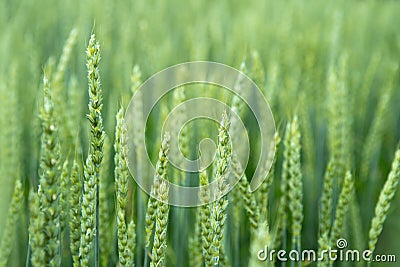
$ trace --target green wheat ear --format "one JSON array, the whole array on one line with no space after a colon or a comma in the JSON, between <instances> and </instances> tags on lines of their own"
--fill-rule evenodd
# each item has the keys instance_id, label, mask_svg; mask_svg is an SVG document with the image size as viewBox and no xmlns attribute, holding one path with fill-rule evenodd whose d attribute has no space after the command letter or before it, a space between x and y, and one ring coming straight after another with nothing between
<instances>
[{"instance_id":1,"label":"green wheat ear","mask_svg":"<svg viewBox=\"0 0 400 267\"><path fill-rule=\"evenodd\" d=\"M70 206L69 213L69 217L70 243L70 248L74 267L79 267L79 251L81 235L81 209L82 187L82 176L78 158L77 153L76 153L69 182L70 189L69 190L69 202Z\"/></svg>"},{"instance_id":2,"label":"green wheat ear","mask_svg":"<svg viewBox=\"0 0 400 267\"><path fill-rule=\"evenodd\" d=\"M82 233L80 253L82 266L88 266L90 253L93 242L95 238L95 260L97 265L99 254L99 244L98 240L99 236L99 207L97 203L99 199L99 187L98 189L100 168L103 157L103 149L105 134L103 128L103 121L101 113L103 108L99 69L100 55L100 44L96 41L94 33L92 34L86 51L89 86L89 113L87 117L90 123L90 129L91 133L90 138L91 143L88 156L86 160L84 175L84 181L82 203L82 220L81 229Z\"/></svg>"},{"instance_id":3,"label":"green wheat ear","mask_svg":"<svg viewBox=\"0 0 400 267\"><path fill-rule=\"evenodd\" d=\"M77 40L78 30L74 28L71 31L65 44L60 58L58 63L53 77L51 81L54 89L54 102L57 107L56 113L57 121L60 126L60 137L62 145L63 151L70 148L72 144L72 125L71 118L67 115L68 113L66 102L66 95L65 84L64 80L67 67L69 61L71 57L72 51Z\"/></svg>"},{"instance_id":4,"label":"green wheat ear","mask_svg":"<svg viewBox=\"0 0 400 267\"><path fill-rule=\"evenodd\" d=\"M12 195L11 204L7 216L5 228L2 239L0 245L0 266L6 266L9 256L13 247L15 236L15 232L16 226L21 209L23 200L23 193L24 193L20 179L17 179L14 188L13 197Z\"/></svg>"},{"instance_id":5,"label":"green wheat ear","mask_svg":"<svg viewBox=\"0 0 400 267\"><path fill-rule=\"evenodd\" d=\"M29 196L29 208L30 212L29 227L29 243L31 254L30 260L33 266L38 267L45 266L46 263L45 258L45 249L44 236L43 229L44 221L40 207L39 193L35 193L32 189Z\"/></svg>"},{"instance_id":6,"label":"green wheat ear","mask_svg":"<svg viewBox=\"0 0 400 267\"><path fill-rule=\"evenodd\" d=\"M213 230L213 235L214 235L212 243L213 251L213 260L214 266L219 266L221 246L223 237L223 233L226 217L226 210L228 203L226 195L228 188L227 180L230 172L231 158L231 144L229 134L230 123L226 113L224 113L220 125L218 139L218 149L217 147L218 154L215 177L216 183L216 189L215 196L217 200L214 203L211 218L211 226Z\"/></svg>"},{"instance_id":7,"label":"green wheat ear","mask_svg":"<svg viewBox=\"0 0 400 267\"><path fill-rule=\"evenodd\" d=\"M241 167L236 155L232 155L232 170L235 175L243 174L239 179L238 185L241 199L242 198L246 212L249 218L251 227L254 232L258 229L259 218L260 216L260 211L256 201L255 195L251 191L250 185L244 172Z\"/></svg>"},{"instance_id":8,"label":"green wheat ear","mask_svg":"<svg viewBox=\"0 0 400 267\"><path fill-rule=\"evenodd\" d=\"M353 192L353 188L354 184L353 179L351 173L347 170L344 180L336 209L335 215L335 219L331 230L330 237L330 243L332 247L335 243L343 234L344 229L345 225L346 214L349 208L350 202L353 196L354 198Z\"/></svg>"},{"instance_id":9,"label":"green wheat ear","mask_svg":"<svg viewBox=\"0 0 400 267\"><path fill-rule=\"evenodd\" d=\"M376 244L381 233L383 229L383 225L385 221L388 214L391 203L395 195L400 178L400 149L398 149L395 154L391 170L386 181L382 190L381 190L378 202L375 208L375 215L372 220L370 229L369 234L369 250L373 253L375 250Z\"/></svg>"},{"instance_id":10,"label":"green wheat ear","mask_svg":"<svg viewBox=\"0 0 400 267\"><path fill-rule=\"evenodd\" d=\"M286 126L284 138L283 140L284 148L281 179L280 184L280 191L282 195L279 200L279 208L277 216L277 221L274 232L274 239L273 244L275 248L279 248L282 244L285 249L286 245L286 235L288 216L288 183L290 175L289 176L290 164L290 157L291 133L290 128L291 130L291 124L289 121Z\"/></svg>"},{"instance_id":11,"label":"green wheat ear","mask_svg":"<svg viewBox=\"0 0 400 267\"><path fill-rule=\"evenodd\" d=\"M301 233L303 218L303 188L301 168L300 157L301 150L299 125L297 116L295 116L291 124L290 133L291 139L289 148L290 152L289 161L289 182L288 182L290 190L289 191L289 208L291 212L292 216L292 244L300 253L301 247Z\"/></svg>"},{"instance_id":12,"label":"green wheat ear","mask_svg":"<svg viewBox=\"0 0 400 267\"><path fill-rule=\"evenodd\" d=\"M58 266L60 263L60 242L59 238L60 232L60 208L59 204L60 192L60 173L61 169L60 158L60 146L58 138L58 128L57 128L53 101L50 94L50 89L48 80L44 77L44 100L41 112L42 130L41 158L40 165L40 187L38 192L41 211L39 216L43 216L43 228L39 231L43 231L45 248L45 261L51 266Z\"/></svg>"},{"instance_id":13,"label":"green wheat ear","mask_svg":"<svg viewBox=\"0 0 400 267\"><path fill-rule=\"evenodd\" d=\"M157 173L155 177L155 184L158 179L158 184L157 191L153 191L156 195L153 197L157 197L157 208L155 216L155 230L153 242L151 267L158 267L165 266L166 261L165 257L167 245L167 230L169 211L168 197L169 189L167 173L167 167L168 161L167 157L169 150L169 136L170 135L166 134L163 139L158 161L157 164Z\"/></svg>"},{"instance_id":14,"label":"green wheat ear","mask_svg":"<svg viewBox=\"0 0 400 267\"><path fill-rule=\"evenodd\" d=\"M111 248L109 244L111 243L113 234L109 229L113 226L111 216L111 212L109 200L111 196L109 191L111 186L108 181L109 181L111 176L110 171L110 164L112 156L111 145L110 139L107 136L104 141L104 158L101 165L100 172L100 176L99 187L100 185L99 199L100 207L99 205L100 213L100 245L101 263L107 267L108 264Z\"/></svg>"},{"instance_id":15,"label":"green wheat ear","mask_svg":"<svg viewBox=\"0 0 400 267\"><path fill-rule=\"evenodd\" d=\"M257 198L257 202L261 206L260 213L260 218L263 220L268 220L268 215L269 195L270 189L275 178L276 173L275 172L277 156L275 155L272 161L271 168L266 178L263 182L260 188L256 194ZM278 153L277 152L280 148L280 144L281 140L278 132L276 132L274 138L275 140L274 145L275 153L276 155Z\"/></svg>"},{"instance_id":16,"label":"green wheat ear","mask_svg":"<svg viewBox=\"0 0 400 267\"><path fill-rule=\"evenodd\" d=\"M213 238L211 226L211 222L210 218L212 213L212 204L205 204L200 207L200 214L201 234L202 238L201 239L202 248L202 252L204 260L206 266L212 266L212 242ZM200 189L199 196L200 200L204 203L210 203L210 193L209 189L205 187L209 184L207 173L205 170L200 173L200 184L201 188Z\"/></svg>"},{"instance_id":17,"label":"green wheat ear","mask_svg":"<svg viewBox=\"0 0 400 267\"><path fill-rule=\"evenodd\" d=\"M145 248L146 254L150 247L150 242L153 232L156 221L157 210L158 210L160 203L156 198L157 194L158 194L161 181L160 177L166 178L167 172L167 156L169 152L169 137L165 136L162 143L159 153L158 161L156 167L156 172L154 175L153 183L150 196L148 200L147 207L145 222L145 235L146 233L145 242ZM146 267L148 258L145 253L145 262Z\"/></svg>"},{"instance_id":18,"label":"green wheat ear","mask_svg":"<svg viewBox=\"0 0 400 267\"><path fill-rule=\"evenodd\" d=\"M119 262L121 266L133 266L133 259L130 258L128 246L128 237L126 221L126 211L128 188L128 177L129 177L126 157L127 153L126 149L127 145L126 134L126 129L124 125L123 110L121 107L116 116L117 121L115 133L115 142L114 146L115 152L115 156L114 160L115 166L115 181L116 201L117 199L116 208L117 226L118 248Z\"/></svg>"}]
</instances>

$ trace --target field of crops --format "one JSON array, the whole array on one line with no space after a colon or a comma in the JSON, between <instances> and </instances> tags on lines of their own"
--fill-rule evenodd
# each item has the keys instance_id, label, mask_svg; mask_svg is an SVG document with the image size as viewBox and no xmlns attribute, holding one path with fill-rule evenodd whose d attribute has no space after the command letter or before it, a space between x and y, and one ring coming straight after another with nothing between
<instances>
[{"instance_id":1,"label":"field of crops","mask_svg":"<svg viewBox=\"0 0 400 267\"><path fill-rule=\"evenodd\" d=\"M0 2L0 266L255 266L399 266L397 262L331 261L326 254L318 263L309 259L285 262L275 254L270 261L263 261L261 250L270 249L300 252L305 249L321 252L328 249L370 251L375 255L387 255L400 261L400 194L396 194L400 177L400 1L266 1L256 0L188 1L118 0L101 3L91 0L52 1L4 0ZM221 87L195 84L177 88L161 98L148 117L144 114L146 99L129 106L132 97L155 94L155 90L140 91L140 85L153 75L169 66L192 61L218 62L240 70L256 84L268 102L274 119L276 131L271 140L274 146L263 145L257 119L241 98ZM241 138L235 131L237 125L229 113L214 114L218 121L184 121L190 105L175 117L173 134L161 135L163 124L174 109L186 101L201 95L222 101L238 114L248 134L250 150L247 167L239 162L244 152L230 144ZM178 143L184 157L193 160L200 156L199 145L204 138L214 141L215 158L205 171L191 173L180 170L170 162L177 154L172 145ZM197 207L178 207L167 203L171 195L170 184L166 181L183 186L202 186L194 197L207 204ZM253 193L251 186L261 152L275 154L275 158L265 165L271 168L260 187ZM150 181L152 198L137 185L137 179ZM142 169L146 152L155 168ZM248 92L236 82L238 94ZM216 184L215 191L206 190L211 183ZM229 184L233 176L239 180L236 185ZM146 125L142 136L138 125Z\"/></svg>"}]
</instances>

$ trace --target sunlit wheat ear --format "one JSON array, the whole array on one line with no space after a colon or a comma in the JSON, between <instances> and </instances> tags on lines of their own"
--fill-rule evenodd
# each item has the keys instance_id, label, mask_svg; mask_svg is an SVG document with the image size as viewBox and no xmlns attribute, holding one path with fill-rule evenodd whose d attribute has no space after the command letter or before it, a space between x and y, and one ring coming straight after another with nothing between
<instances>
[{"instance_id":1,"label":"sunlit wheat ear","mask_svg":"<svg viewBox=\"0 0 400 267\"><path fill-rule=\"evenodd\" d=\"M169 140L170 138L168 134L166 134L163 139L162 143L162 147L160 151L159 158L156 169L157 173L155 178L159 184L155 193L158 199L156 201L158 202L155 217L155 229L153 243L152 254L152 260L149 266L165 266L166 262L165 256L166 252L167 244L167 230L169 211L168 197L169 189L168 179L167 172L167 166L168 162L167 157L169 150Z\"/></svg>"},{"instance_id":2,"label":"sunlit wheat ear","mask_svg":"<svg viewBox=\"0 0 400 267\"><path fill-rule=\"evenodd\" d=\"M40 187L39 194L40 206L42 213L40 213L43 218L43 226L42 230L44 234L45 254L45 262L53 266L60 264L60 243L59 239L60 231L60 208L59 204L60 190L60 171L61 166L60 159L60 147L58 139L58 130L54 110L54 105L51 96L48 80L44 77L44 100L41 112L42 135L40 169L39 173L40 179Z\"/></svg>"},{"instance_id":3,"label":"sunlit wheat ear","mask_svg":"<svg viewBox=\"0 0 400 267\"><path fill-rule=\"evenodd\" d=\"M160 177L166 179L167 171L167 162L168 164L167 156L169 152L169 137L168 135L164 137L160 150L156 167L156 172L154 175L153 184L151 190L151 194L148 200L145 221L145 235L146 233L145 242L145 249L147 253L150 248L150 243L156 221L156 217L158 208L161 203L156 199L157 193L158 195L160 184L161 186L161 181ZM145 260L147 263L147 255L145 255Z\"/></svg>"},{"instance_id":4,"label":"sunlit wheat ear","mask_svg":"<svg viewBox=\"0 0 400 267\"><path fill-rule=\"evenodd\" d=\"M21 209L23 200L23 193L24 193L20 179L17 179L14 188L14 190L7 216L6 223L2 239L0 245L0 266L6 266L8 259L14 244L15 234L15 230Z\"/></svg>"},{"instance_id":5,"label":"sunlit wheat ear","mask_svg":"<svg viewBox=\"0 0 400 267\"><path fill-rule=\"evenodd\" d=\"M69 216L70 244L70 248L74 267L79 267L79 253L81 234L81 209L82 187L82 179L81 168L79 162L78 156L76 154L75 157L69 182L69 205L70 203Z\"/></svg>"},{"instance_id":6,"label":"sunlit wheat ear","mask_svg":"<svg viewBox=\"0 0 400 267\"><path fill-rule=\"evenodd\" d=\"M369 250L374 253L376 244L381 233L383 229L383 225L385 221L388 214L391 203L395 195L400 178L400 149L398 149L395 154L391 170L386 181L382 190L381 190L378 202L375 208L375 215L372 220L370 229L369 234Z\"/></svg>"},{"instance_id":7,"label":"sunlit wheat ear","mask_svg":"<svg viewBox=\"0 0 400 267\"><path fill-rule=\"evenodd\" d=\"M201 236L202 252L204 261L206 266L212 266L212 245L213 233L211 227L211 220L210 220L212 212L212 204L205 204L200 207ZM209 183L207 173L205 170L200 173L200 183L201 189L200 187L199 197L202 203L210 203L210 191L206 187Z\"/></svg>"},{"instance_id":8,"label":"sunlit wheat ear","mask_svg":"<svg viewBox=\"0 0 400 267\"><path fill-rule=\"evenodd\" d=\"M130 261L128 251L128 241L126 219L126 210L128 187L128 171L126 155L127 155L126 151L127 147L126 142L126 129L124 125L123 110L121 107L116 116L117 122L115 132L115 145L114 143L115 155L114 159L115 169L114 177L115 175L116 206L117 227L118 245L119 264L122 266L130 266L134 263Z\"/></svg>"},{"instance_id":9,"label":"sunlit wheat ear","mask_svg":"<svg viewBox=\"0 0 400 267\"><path fill-rule=\"evenodd\" d=\"M89 153L85 165L82 204L82 221L81 228L82 232L80 253L81 257L81 266L88 266L90 253L93 242L95 238L95 261L98 262L99 252L98 235L99 237L99 209L97 202L99 199L99 187L98 189L100 168L103 157L103 147L105 134L103 129L102 108L102 93L100 85L100 75L99 71L100 53L100 47L98 43L95 39L95 35L92 34L86 51L89 87L89 113L87 117L90 123L90 146Z\"/></svg>"},{"instance_id":10,"label":"sunlit wheat ear","mask_svg":"<svg viewBox=\"0 0 400 267\"><path fill-rule=\"evenodd\" d=\"M213 256L213 265L218 267L220 258L220 251L223 237L223 233L226 217L226 210L228 203L226 195L228 191L228 185L227 180L230 172L231 158L231 144L229 134L228 135L230 124L227 116L224 112L221 122L219 130L217 151L218 155L215 175L216 185L217 183L215 195L217 200L213 204L213 208L211 218L211 225L214 237L212 242Z\"/></svg>"}]
</instances>

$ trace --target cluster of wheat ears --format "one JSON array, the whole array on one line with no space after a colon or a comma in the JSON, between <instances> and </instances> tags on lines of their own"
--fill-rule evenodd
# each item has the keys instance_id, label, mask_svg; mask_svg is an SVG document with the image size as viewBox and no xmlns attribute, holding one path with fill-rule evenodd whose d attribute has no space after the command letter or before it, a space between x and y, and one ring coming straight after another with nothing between
<instances>
[{"instance_id":1,"label":"cluster of wheat ears","mask_svg":"<svg viewBox=\"0 0 400 267\"><path fill-rule=\"evenodd\" d=\"M262 1L256 0L186 1L108 1L100 5L92 0L50 1L21 0L17 1L0 1L0 266L233 266L382 266L375 262L333 261L325 253L320 262L281 260L274 254L270 261L261 261L259 250L301 251L310 248L318 253L338 249L337 240L347 240L346 250L371 251L373 255L392 254L400 260L399 224L400 212L400 194L396 194L400 177L400 82L399 75L400 35L398 29L399 3L395 1L324 1L312 0ZM251 177L255 171L261 144L257 121L242 99L224 89L202 84L187 85L175 89L161 98L148 117L144 114L146 98L133 107L127 106L133 96L141 97L140 85L153 74L174 64L196 60L207 60L220 62L238 69L254 81L268 101L276 123L275 154L270 171L260 187L254 192L250 190ZM247 167L239 163L243 153L233 147L237 121L225 114L216 114L220 123L204 120L185 122L185 108L180 109L173 124L183 126L178 137L167 134L161 137L163 123L173 110L184 102L199 96L211 97L225 103L240 116L249 136L250 152ZM185 173L174 166L174 141L178 139L181 152L187 159L198 159L200 140L211 138L216 144L214 162L201 173ZM206 205L188 208L165 204L172 193L167 182L191 187L214 182L216 191L201 189L197 197ZM150 195L146 194L133 179L131 172L152 182ZM146 170L142 161L146 151L155 169ZM127 107L135 119L127 124L124 120ZM135 131L146 122L145 137ZM238 177L238 183L231 189L231 177Z\"/></svg>"},{"instance_id":2,"label":"cluster of wheat ears","mask_svg":"<svg viewBox=\"0 0 400 267\"><path fill-rule=\"evenodd\" d=\"M24 192L21 180L17 178L6 222L0 252L0 266L6 265L15 241L15 226L26 198L29 203L28 223L29 227L27 266L60 266L64 257L70 257L73 266L107 266L111 260L121 266L166 266L168 249L173 248L173 240L168 233L175 224L188 223L179 208L171 211L168 203L168 185L163 179L170 180L181 173L168 171L169 136L165 135L161 143L151 192L152 196L148 197L144 223L135 223L138 213L134 212L137 199L132 197L133 184L127 166L127 139L123 106L117 112L113 151L111 149L111 137L106 136L103 125L103 99L100 78L100 46L92 33L86 52L89 101L87 119L90 129L89 148L78 146L77 136L73 136L73 121L65 115L66 105L61 97L62 81L71 50L76 40L77 32L73 30L64 48L61 59L54 73L45 73L43 80L43 98L40 109L41 137L38 183L30 187L28 196ZM199 185L207 185L211 179L217 180L218 201L195 208L194 227L186 238L189 254L188 262L179 264L183 266L232 266L234 259L229 257L227 242L235 242L235 233L226 231L226 221L229 213L234 226L239 228L242 210L247 214L249 243L248 248L248 266L274 265L274 261L266 263L258 261L257 252L267 245L272 249L291 248L300 251L302 247L302 226L304 222L304 214L302 162L302 120L295 114L283 130L276 133L276 148L282 157L279 185L278 208L273 224L270 214L269 197L278 166L276 159L268 176L258 191L252 193L246 175L242 175L237 186L226 196L228 175L237 175L243 172L235 154L231 149L229 131L230 119L222 113L218 135L217 156L212 171L203 171L198 175ZM359 224L359 205L357 199L354 172L349 164L349 145L347 137L349 118L346 114L346 89L340 82L340 71L330 70L328 80L328 89L331 96L329 105L332 113L330 155L323 180L318 219L318 250L334 248L338 239L351 233L360 249L364 248L363 239L364 234L353 228L352 224ZM400 148L393 157L392 166L379 196L368 234L368 249L374 252L400 178ZM132 92L136 91L141 81L140 70L136 65L132 75ZM190 150L190 131L182 133L182 150ZM184 89L175 92L172 98L175 105L185 100ZM206 203L210 198L210 192L202 190L199 196ZM111 165L114 169L113 188L108 183ZM258 56L253 54L253 71L257 72ZM333 265L326 257L317 266ZM115 218L110 218L110 205L115 205ZM237 99L232 99L233 108L240 109ZM138 120L142 119L140 107L136 111ZM368 164L364 164L361 170L368 173ZM345 69L346 59L345 55L340 62ZM365 156L367 161L371 151L367 147ZM136 241L137 234L145 239L141 242ZM147 196L139 195L144 202ZM114 197L109 199L110 189ZM111 154L115 159L112 165ZM84 156L85 149L89 152ZM373 147L373 141L368 145Z\"/></svg>"}]
</instances>

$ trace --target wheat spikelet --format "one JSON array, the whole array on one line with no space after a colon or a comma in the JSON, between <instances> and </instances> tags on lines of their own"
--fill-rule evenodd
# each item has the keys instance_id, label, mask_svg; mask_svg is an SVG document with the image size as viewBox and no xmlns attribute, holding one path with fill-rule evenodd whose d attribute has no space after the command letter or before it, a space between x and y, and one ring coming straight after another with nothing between
<instances>
[{"instance_id":1,"label":"wheat spikelet","mask_svg":"<svg viewBox=\"0 0 400 267\"><path fill-rule=\"evenodd\" d=\"M383 225L386 219L392 201L397 190L397 188L400 178L400 149L398 149L395 154L391 170L380 194L378 202L375 208L375 215L372 220L370 229L369 234L369 249L372 253L375 251L375 247L379 237L383 229Z\"/></svg>"}]
</instances>

